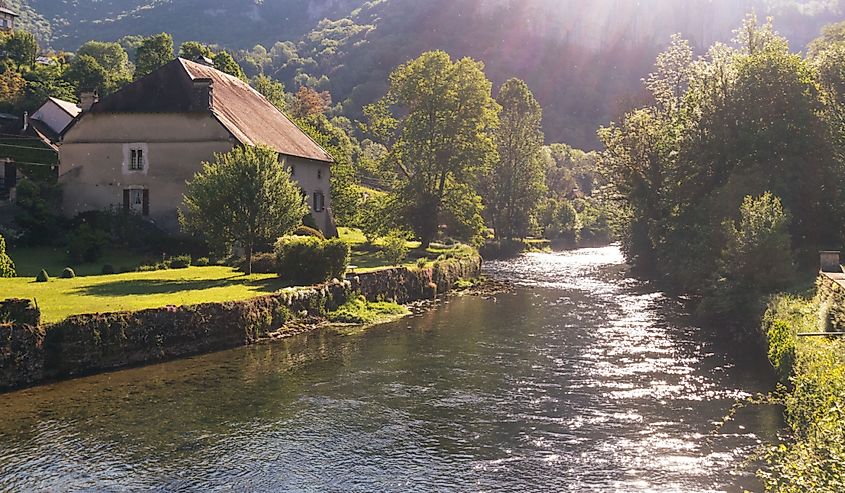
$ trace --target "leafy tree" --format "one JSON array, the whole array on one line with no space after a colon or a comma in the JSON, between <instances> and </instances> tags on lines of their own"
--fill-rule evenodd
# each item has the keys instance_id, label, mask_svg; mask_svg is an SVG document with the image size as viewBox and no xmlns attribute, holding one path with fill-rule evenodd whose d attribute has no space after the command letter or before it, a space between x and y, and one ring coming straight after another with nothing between
<instances>
[{"instance_id":1,"label":"leafy tree","mask_svg":"<svg viewBox=\"0 0 845 493\"><path fill-rule=\"evenodd\" d=\"M114 92L132 80L132 67L129 61L129 57L126 51L119 43L109 42L89 41L82 45L77 52L77 56L81 56L86 55L92 57L105 71L107 75L105 83L101 89L106 93Z\"/></svg>"},{"instance_id":2,"label":"leafy tree","mask_svg":"<svg viewBox=\"0 0 845 493\"><path fill-rule=\"evenodd\" d=\"M61 189L58 184L43 180L22 179L18 181L14 221L16 226L21 229L23 233L21 241L27 244L34 245L51 244L60 240L63 234L63 220L60 214L62 195Z\"/></svg>"},{"instance_id":3,"label":"leafy tree","mask_svg":"<svg viewBox=\"0 0 845 493\"><path fill-rule=\"evenodd\" d=\"M136 67L134 77L138 79L151 73L167 63L173 60L174 46L173 40L170 34L164 33L143 38L138 45L136 49L135 64Z\"/></svg>"},{"instance_id":4,"label":"leafy tree","mask_svg":"<svg viewBox=\"0 0 845 493\"><path fill-rule=\"evenodd\" d=\"M301 86L294 96L290 110L293 117L306 120L312 118L325 114L331 105L331 95L327 92L318 92L306 86Z\"/></svg>"},{"instance_id":5,"label":"leafy tree","mask_svg":"<svg viewBox=\"0 0 845 493\"><path fill-rule=\"evenodd\" d=\"M25 82L25 95L23 106L29 111L33 111L44 103L48 97L54 97L73 102L77 100L77 90L74 83L68 80L65 75L68 65L54 58L54 63L48 64L38 64L23 75Z\"/></svg>"},{"instance_id":6,"label":"leafy tree","mask_svg":"<svg viewBox=\"0 0 845 493\"><path fill-rule=\"evenodd\" d=\"M499 153L499 158L493 168L485 187L485 200L497 237L509 239L528 236L530 232L532 219L545 192L543 154L542 109L525 83L517 79L512 79L504 83L496 100L502 108L499 125L496 135Z\"/></svg>"},{"instance_id":7,"label":"leafy tree","mask_svg":"<svg viewBox=\"0 0 845 493\"><path fill-rule=\"evenodd\" d=\"M712 280L702 307L708 318L734 318L745 322L752 316L759 315L761 296L770 294L789 285L793 277L793 261L790 236L788 231L789 219L782 206L780 199L767 192L759 197L746 197L741 205L739 224L727 220L724 224L726 243L719 260L717 272Z\"/></svg>"},{"instance_id":8,"label":"leafy tree","mask_svg":"<svg viewBox=\"0 0 845 493\"><path fill-rule=\"evenodd\" d=\"M389 195L382 193L369 193L362 202L357 215L355 224L361 230L365 237L367 242L371 244L377 239L387 235L391 231L396 230L396 226L392 211L395 209L391 202Z\"/></svg>"},{"instance_id":9,"label":"leafy tree","mask_svg":"<svg viewBox=\"0 0 845 493\"><path fill-rule=\"evenodd\" d=\"M845 44L845 21L828 25L823 30L821 36L809 44L807 52L809 58L814 58L824 51L834 46Z\"/></svg>"},{"instance_id":10,"label":"leafy tree","mask_svg":"<svg viewBox=\"0 0 845 493\"><path fill-rule=\"evenodd\" d=\"M384 239L384 243L382 252L382 256L393 266L399 266L407 257L410 248L407 245L407 235L398 231L391 231Z\"/></svg>"},{"instance_id":11,"label":"leafy tree","mask_svg":"<svg viewBox=\"0 0 845 493\"><path fill-rule=\"evenodd\" d=\"M5 111L16 111L21 104L25 96L26 80L16 71L7 69L7 70L0 72L0 107Z\"/></svg>"},{"instance_id":12,"label":"leafy tree","mask_svg":"<svg viewBox=\"0 0 845 493\"><path fill-rule=\"evenodd\" d=\"M179 215L184 229L201 235L212 245L226 247L236 244L242 244L246 252L248 273L252 273L252 258L255 245L264 242L271 243L275 239L288 233L298 226L308 210L303 200L298 186L291 178L289 171L280 163L276 152L266 147L238 147L227 153L216 155L214 161L203 165L203 169L188 183L184 201L185 211Z\"/></svg>"},{"instance_id":13,"label":"leafy tree","mask_svg":"<svg viewBox=\"0 0 845 493\"><path fill-rule=\"evenodd\" d=\"M252 87L266 98L277 108L281 111L285 111L287 107L287 102L285 88L282 83L264 75L259 75L252 79L251 82Z\"/></svg>"},{"instance_id":14,"label":"leafy tree","mask_svg":"<svg viewBox=\"0 0 845 493\"><path fill-rule=\"evenodd\" d=\"M16 274L15 265L11 258L8 255L6 251L6 243L4 237L0 234L0 278L10 278L15 277Z\"/></svg>"},{"instance_id":15,"label":"leafy tree","mask_svg":"<svg viewBox=\"0 0 845 493\"><path fill-rule=\"evenodd\" d=\"M20 30L15 30L5 38L3 45L3 50L6 56L13 61L19 67L25 66L30 67L34 66L39 52L39 46L37 40L34 35L26 31Z\"/></svg>"},{"instance_id":16,"label":"leafy tree","mask_svg":"<svg viewBox=\"0 0 845 493\"><path fill-rule=\"evenodd\" d=\"M105 91L108 86L109 79L109 75L105 68L98 63L96 59L89 55L78 55L71 63L65 75L66 79L72 83L77 88L77 92L89 90L96 90Z\"/></svg>"},{"instance_id":17,"label":"leafy tree","mask_svg":"<svg viewBox=\"0 0 845 493\"><path fill-rule=\"evenodd\" d=\"M234 59L228 52L222 51L214 56L214 67L218 70L243 80L247 79L246 78L241 68Z\"/></svg>"},{"instance_id":18,"label":"leafy tree","mask_svg":"<svg viewBox=\"0 0 845 493\"><path fill-rule=\"evenodd\" d=\"M214 59L214 54L211 48L204 44L196 41L186 41L179 46L179 57L192 61L196 61L204 57L210 59Z\"/></svg>"},{"instance_id":19,"label":"leafy tree","mask_svg":"<svg viewBox=\"0 0 845 493\"><path fill-rule=\"evenodd\" d=\"M454 61L443 51L426 53L398 68L390 77L390 88L386 96L365 110L370 119L369 130L390 146L389 162L397 169L394 193L400 203L404 221L427 246L434 238L440 224L444 200L450 187L476 182L498 157L492 132L498 123L498 106L491 96L491 84L484 75L482 64L468 58Z\"/></svg>"}]
</instances>

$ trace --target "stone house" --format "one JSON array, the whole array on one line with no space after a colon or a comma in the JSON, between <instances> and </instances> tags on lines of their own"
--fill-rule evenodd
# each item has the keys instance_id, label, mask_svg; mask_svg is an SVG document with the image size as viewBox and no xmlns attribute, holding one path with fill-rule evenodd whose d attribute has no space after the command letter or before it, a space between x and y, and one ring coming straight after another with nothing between
<instances>
[{"instance_id":1,"label":"stone house","mask_svg":"<svg viewBox=\"0 0 845 493\"><path fill-rule=\"evenodd\" d=\"M0 31L11 31L14 29L15 19L20 16L15 12L7 8L0 2Z\"/></svg>"},{"instance_id":2,"label":"stone house","mask_svg":"<svg viewBox=\"0 0 845 493\"><path fill-rule=\"evenodd\" d=\"M60 166L59 177L63 195L63 214L72 216L85 211L123 208L144 216L165 230L175 232L179 230L177 210L181 207L187 182L217 153L224 153L239 145L266 145L278 152L280 162L289 167L293 177L299 184L319 228L330 236L337 233L331 213L330 180L332 157L265 98L243 81L203 64L178 58L145 77L98 101L93 94L84 94L81 112L63 132L59 147Z\"/></svg>"}]
</instances>

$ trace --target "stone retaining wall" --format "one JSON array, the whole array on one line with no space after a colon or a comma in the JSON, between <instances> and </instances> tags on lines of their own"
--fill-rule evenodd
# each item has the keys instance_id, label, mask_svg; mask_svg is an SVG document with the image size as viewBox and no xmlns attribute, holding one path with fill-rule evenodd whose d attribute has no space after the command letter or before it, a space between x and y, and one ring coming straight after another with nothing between
<instances>
[{"instance_id":1,"label":"stone retaining wall","mask_svg":"<svg viewBox=\"0 0 845 493\"><path fill-rule=\"evenodd\" d=\"M845 274L839 273L833 273L821 272L816 283L819 305L826 313L820 315L826 316L825 327L827 331L838 332L845 331L845 286L841 283L845 282Z\"/></svg>"},{"instance_id":2,"label":"stone retaining wall","mask_svg":"<svg viewBox=\"0 0 845 493\"><path fill-rule=\"evenodd\" d=\"M481 268L481 258L444 260L427 269L398 268L359 275L350 280L308 288L290 288L273 295L237 302L215 303L124 312L72 316L56 324L40 325L38 309L25 300L10 300L0 303L0 391L32 385L42 381L60 379L232 348L255 343L285 330L296 314L320 317L359 293L371 301L386 299L404 303L430 298L448 291L458 279L479 277Z\"/></svg>"}]
</instances>

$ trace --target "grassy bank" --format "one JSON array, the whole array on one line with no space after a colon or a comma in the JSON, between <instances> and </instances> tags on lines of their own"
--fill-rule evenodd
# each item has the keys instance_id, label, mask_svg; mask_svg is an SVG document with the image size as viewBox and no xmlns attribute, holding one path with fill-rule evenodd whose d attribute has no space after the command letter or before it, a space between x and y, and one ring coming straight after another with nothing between
<instances>
[{"instance_id":1,"label":"grassy bank","mask_svg":"<svg viewBox=\"0 0 845 493\"><path fill-rule=\"evenodd\" d=\"M0 280L0 299L13 298L35 299L41 309L43 322L56 322L70 315L156 308L167 306L242 300L275 292L286 284L275 275L259 274L248 276L227 267L216 266L146 272L136 272L114 275L78 277L71 279L52 278L47 283L37 283L31 276Z\"/></svg>"},{"instance_id":2,"label":"grassy bank","mask_svg":"<svg viewBox=\"0 0 845 493\"><path fill-rule=\"evenodd\" d=\"M822 491L827 492L845 491L845 341L826 337L798 337L797 334L824 331L829 324L830 304L815 292L804 295L781 295L773 299L764 318L763 326L769 342L769 356L785 385L785 416L792 435L790 440L771 450L768 455L769 469L760 473L769 492L788 492Z\"/></svg>"}]
</instances>

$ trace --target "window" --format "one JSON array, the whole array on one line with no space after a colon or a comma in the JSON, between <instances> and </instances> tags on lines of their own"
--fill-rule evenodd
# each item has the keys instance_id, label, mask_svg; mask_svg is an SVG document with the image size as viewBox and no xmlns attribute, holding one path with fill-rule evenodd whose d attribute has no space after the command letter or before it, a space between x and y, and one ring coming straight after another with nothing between
<instances>
[{"instance_id":1,"label":"window","mask_svg":"<svg viewBox=\"0 0 845 493\"><path fill-rule=\"evenodd\" d=\"M317 173L317 177L318 179L322 179L322 169L318 168Z\"/></svg>"},{"instance_id":2,"label":"window","mask_svg":"<svg viewBox=\"0 0 845 493\"><path fill-rule=\"evenodd\" d=\"M313 205L312 210L315 212L323 212L325 208L325 197L323 193L318 191L319 192L314 192L313 197Z\"/></svg>"},{"instance_id":3,"label":"window","mask_svg":"<svg viewBox=\"0 0 845 493\"><path fill-rule=\"evenodd\" d=\"M138 188L124 189L124 209L141 214L145 216L149 215L149 190Z\"/></svg>"},{"instance_id":4,"label":"window","mask_svg":"<svg viewBox=\"0 0 845 493\"><path fill-rule=\"evenodd\" d=\"M144 153L143 149L139 148L134 148L130 150L130 154L129 171L140 171L144 170Z\"/></svg>"},{"instance_id":5,"label":"window","mask_svg":"<svg viewBox=\"0 0 845 493\"><path fill-rule=\"evenodd\" d=\"M290 168L290 173L292 177L296 175L296 167L295 165L291 165Z\"/></svg>"}]
</instances>

